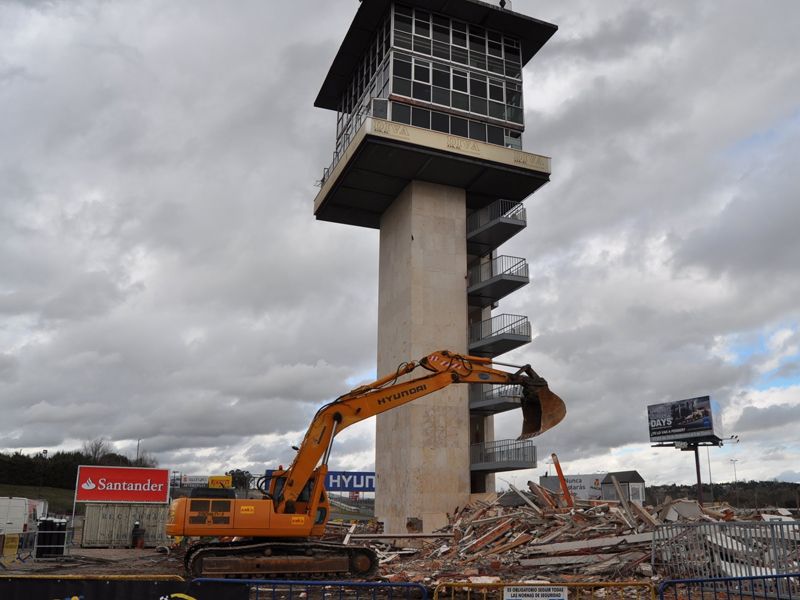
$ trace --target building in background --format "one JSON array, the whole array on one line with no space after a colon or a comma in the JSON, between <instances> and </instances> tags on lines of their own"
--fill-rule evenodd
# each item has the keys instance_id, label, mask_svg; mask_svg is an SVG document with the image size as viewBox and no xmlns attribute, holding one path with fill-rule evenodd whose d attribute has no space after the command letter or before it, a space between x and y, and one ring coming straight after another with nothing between
<instances>
[{"instance_id":1,"label":"building in background","mask_svg":"<svg viewBox=\"0 0 800 600\"><path fill-rule=\"evenodd\" d=\"M377 373L391 373L400 364L443 349L495 358L532 340L528 316L493 313L501 299L530 281L526 259L500 254L499 246L526 227L527 217L522 201L550 179L550 158L523 150L522 133L525 128L522 69L557 30L557 26L478 0L363 0L321 87L314 106L336 111L336 136L331 164L324 170L314 208L317 219L380 230ZM535 467L537 451L531 441L495 440L493 415L520 407L520 390L514 387L452 386L429 397L377 417L376 514L388 532L431 531L445 525L447 513L470 501L471 495L494 491L495 472Z\"/></svg>"},{"instance_id":2,"label":"building in background","mask_svg":"<svg viewBox=\"0 0 800 600\"><path fill-rule=\"evenodd\" d=\"M644 502L645 498L645 482L641 475L636 470L608 473L601 483L602 495L602 500L619 500L612 479L612 475L616 478L621 488L624 498L641 506Z\"/></svg>"}]
</instances>

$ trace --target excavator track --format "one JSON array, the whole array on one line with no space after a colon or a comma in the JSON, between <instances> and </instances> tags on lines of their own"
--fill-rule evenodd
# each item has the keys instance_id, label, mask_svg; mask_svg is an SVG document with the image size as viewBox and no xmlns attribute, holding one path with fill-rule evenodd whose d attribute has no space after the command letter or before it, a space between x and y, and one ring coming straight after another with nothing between
<instances>
[{"instance_id":1,"label":"excavator track","mask_svg":"<svg viewBox=\"0 0 800 600\"><path fill-rule=\"evenodd\" d=\"M187 550L184 560L186 572L193 577L248 578L288 579L300 575L305 579L340 577L368 578L376 574L378 569L378 556L370 548L321 542L271 541L248 540L235 542L216 542L195 544Z\"/></svg>"}]
</instances>

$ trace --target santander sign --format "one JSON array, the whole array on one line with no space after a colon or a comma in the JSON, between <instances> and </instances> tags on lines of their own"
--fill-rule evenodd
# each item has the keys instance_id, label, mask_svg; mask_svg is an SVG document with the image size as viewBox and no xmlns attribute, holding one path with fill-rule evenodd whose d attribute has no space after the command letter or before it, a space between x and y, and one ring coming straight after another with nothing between
<instances>
[{"instance_id":1,"label":"santander sign","mask_svg":"<svg viewBox=\"0 0 800 600\"><path fill-rule=\"evenodd\" d=\"M92 466L80 465L78 473L75 498L75 502L122 502L165 503L169 502L169 470L164 469Z\"/></svg>"}]
</instances>

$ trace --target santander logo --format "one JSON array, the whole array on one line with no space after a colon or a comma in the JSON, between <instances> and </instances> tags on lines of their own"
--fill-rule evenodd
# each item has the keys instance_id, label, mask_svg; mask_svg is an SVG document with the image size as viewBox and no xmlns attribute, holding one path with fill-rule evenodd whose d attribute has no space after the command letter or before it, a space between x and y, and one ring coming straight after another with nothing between
<instances>
[{"instance_id":1,"label":"santander logo","mask_svg":"<svg viewBox=\"0 0 800 600\"><path fill-rule=\"evenodd\" d=\"M82 489L87 490L93 490L97 487L91 479L92 478L88 478L81 486Z\"/></svg>"}]
</instances>

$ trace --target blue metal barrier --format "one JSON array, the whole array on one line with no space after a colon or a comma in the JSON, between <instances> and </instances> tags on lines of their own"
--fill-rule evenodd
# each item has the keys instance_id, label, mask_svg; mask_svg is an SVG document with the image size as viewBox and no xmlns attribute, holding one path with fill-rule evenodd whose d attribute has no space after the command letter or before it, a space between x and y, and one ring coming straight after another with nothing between
<instances>
[{"instance_id":1,"label":"blue metal barrier","mask_svg":"<svg viewBox=\"0 0 800 600\"><path fill-rule=\"evenodd\" d=\"M658 586L658 600L800 600L800 573L770 574L741 577L665 580Z\"/></svg>"},{"instance_id":2,"label":"blue metal barrier","mask_svg":"<svg viewBox=\"0 0 800 600\"><path fill-rule=\"evenodd\" d=\"M250 586L251 600L428 600L428 591L424 586L414 583L359 582L337 581L273 580L252 579L204 578L195 578L191 583L227 583Z\"/></svg>"}]
</instances>

